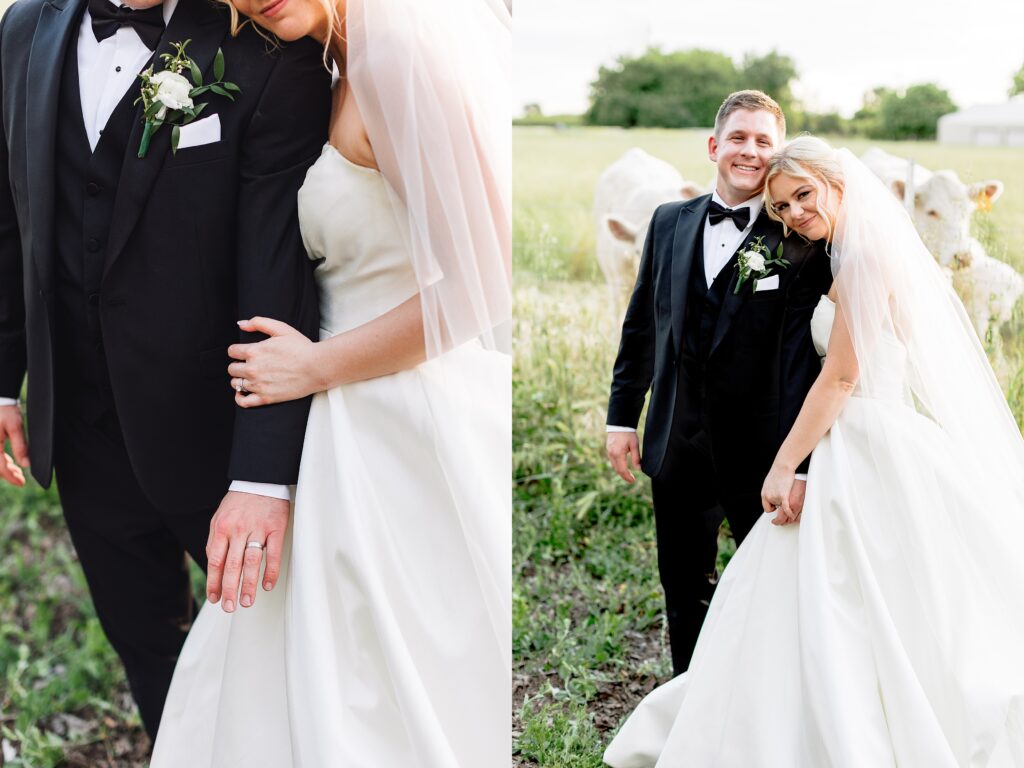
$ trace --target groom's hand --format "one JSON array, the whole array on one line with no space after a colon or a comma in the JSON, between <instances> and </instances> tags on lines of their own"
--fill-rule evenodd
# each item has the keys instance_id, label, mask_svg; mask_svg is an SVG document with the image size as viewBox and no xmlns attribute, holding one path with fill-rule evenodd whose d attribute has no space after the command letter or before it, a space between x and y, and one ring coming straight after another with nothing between
<instances>
[{"instance_id":1,"label":"groom's hand","mask_svg":"<svg viewBox=\"0 0 1024 768\"><path fill-rule=\"evenodd\" d=\"M804 504L806 489L806 480L796 479L790 492L789 502L790 508L795 516L793 522L798 522L800 518Z\"/></svg>"},{"instance_id":2,"label":"groom's hand","mask_svg":"<svg viewBox=\"0 0 1024 768\"><path fill-rule=\"evenodd\" d=\"M606 444L606 451L611 464L616 473L628 483L634 483L636 479L628 466L640 469L640 454L638 437L636 431L624 432L615 431L607 433Z\"/></svg>"},{"instance_id":3,"label":"groom's hand","mask_svg":"<svg viewBox=\"0 0 1024 768\"><path fill-rule=\"evenodd\" d=\"M210 602L216 603L224 596L222 608L229 613L235 610L235 602L241 578L241 596L239 601L244 608L254 604L263 550L255 547L246 547L247 543L256 542L265 545L267 561L264 573L263 589L270 592L279 577L282 551L290 509L289 501L259 495L239 492L228 492L211 521L206 551L208 560L207 595Z\"/></svg>"},{"instance_id":4,"label":"groom's hand","mask_svg":"<svg viewBox=\"0 0 1024 768\"><path fill-rule=\"evenodd\" d=\"M0 406L0 451L3 455L0 465L0 477L16 487L23 487L25 483L25 477L21 468L29 465L28 447L24 432L22 416L19 406L15 405ZM2 451L4 444L9 441L13 457Z\"/></svg>"}]
</instances>

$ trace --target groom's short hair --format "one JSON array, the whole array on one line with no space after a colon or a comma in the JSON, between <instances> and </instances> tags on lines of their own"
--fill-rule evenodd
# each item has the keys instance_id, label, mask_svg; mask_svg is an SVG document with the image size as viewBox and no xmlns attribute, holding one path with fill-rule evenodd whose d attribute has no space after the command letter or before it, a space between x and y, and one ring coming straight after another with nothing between
<instances>
[{"instance_id":1,"label":"groom's short hair","mask_svg":"<svg viewBox=\"0 0 1024 768\"><path fill-rule=\"evenodd\" d=\"M730 94L722 103L715 118L714 131L716 138L720 135L721 129L731 114L740 109L744 109L752 111L766 111L774 116L778 126L780 143L786 136L786 119L778 103L765 93L758 90L742 90Z\"/></svg>"}]
</instances>

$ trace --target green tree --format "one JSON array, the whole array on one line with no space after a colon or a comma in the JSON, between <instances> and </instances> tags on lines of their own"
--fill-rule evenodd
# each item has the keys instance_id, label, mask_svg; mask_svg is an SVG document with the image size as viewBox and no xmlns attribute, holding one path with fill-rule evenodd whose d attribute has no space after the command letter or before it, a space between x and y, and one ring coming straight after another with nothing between
<instances>
[{"instance_id":1,"label":"green tree","mask_svg":"<svg viewBox=\"0 0 1024 768\"><path fill-rule=\"evenodd\" d=\"M793 59L774 50L760 57L751 53L745 55L740 72L740 78L743 88L761 90L773 98L780 106L787 117L794 112L795 102L790 85L799 76Z\"/></svg>"},{"instance_id":2,"label":"green tree","mask_svg":"<svg viewBox=\"0 0 1024 768\"><path fill-rule=\"evenodd\" d=\"M601 67L597 80L591 84L590 106L585 122L595 125L615 125L627 127L702 127L712 125L719 106L729 93L741 87L739 74L732 60L721 53L697 49L666 54L657 49L651 49L637 58L621 57L614 67Z\"/></svg>"},{"instance_id":3,"label":"green tree","mask_svg":"<svg viewBox=\"0 0 1024 768\"><path fill-rule=\"evenodd\" d=\"M947 91L932 83L909 86L903 94L890 91L882 96L878 112L880 138L901 140L910 139L932 139L936 137L938 119L943 115L955 111L956 107Z\"/></svg>"},{"instance_id":4,"label":"green tree","mask_svg":"<svg viewBox=\"0 0 1024 768\"><path fill-rule=\"evenodd\" d=\"M1024 65L1022 65L1018 72L1014 75L1012 85L1008 96L1013 96L1024 93Z\"/></svg>"}]
</instances>

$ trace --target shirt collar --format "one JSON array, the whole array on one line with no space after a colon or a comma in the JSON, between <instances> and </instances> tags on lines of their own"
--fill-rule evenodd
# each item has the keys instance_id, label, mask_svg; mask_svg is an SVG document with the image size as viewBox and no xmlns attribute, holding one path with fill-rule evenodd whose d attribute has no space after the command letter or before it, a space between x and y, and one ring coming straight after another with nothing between
<instances>
[{"instance_id":1,"label":"shirt collar","mask_svg":"<svg viewBox=\"0 0 1024 768\"><path fill-rule=\"evenodd\" d=\"M759 194L735 206L730 206L721 198L716 190L712 192L712 201L726 208L734 209L746 208L750 208L750 222L753 223L760 214L763 206L763 196Z\"/></svg>"},{"instance_id":2,"label":"shirt collar","mask_svg":"<svg viewBox=\"0 0 1024 768\"><path fill-rule=\"evenodd\" d=\"M164 0L162 7L164 22L166 26L169 22L178 2L178 0ZM113 5L119 7L124 4L119 0L108 0Z\"/></svg>"}]
</instances>

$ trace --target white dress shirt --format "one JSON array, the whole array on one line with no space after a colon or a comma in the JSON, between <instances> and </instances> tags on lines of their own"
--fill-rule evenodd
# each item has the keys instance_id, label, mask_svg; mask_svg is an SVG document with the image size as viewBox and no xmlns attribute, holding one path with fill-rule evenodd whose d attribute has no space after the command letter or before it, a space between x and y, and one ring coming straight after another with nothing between
<instances>
[{"instance_id":1,"label":"white dress shirt","mask_svg":"<svg viewBox=\"0 0 1024 768\"><path fill-rule=\"evenodd\" d=\"M124 26L102 41L97 40L93 30L91 16L87 8L83 16L78 38L77 50L82 114L90 145L94 151L105 126L116 106L130 88L139 87L138 75L147 65L154 53L146 46L133 28ZM241 481L232 481L229 490L286 500L290 499L289 487L282 485ZM162 9L165 25L169 22L179 0L164 0ZM0 398L0 406L19 404L16 399ZM113 5L121 6L116 0L110 0Z\"/></svg>"},{"instance_id":2,"label":"white dress shirt","mask_svg":"<svg viewBox=\"0 0 1024 768\"><path fill-rule=\"evenodd\" d=\"M90 146L94 151L104 127L116 106L130 88L140 86L138 75L148 64L153 55L132 27L124 25L111 36L99 42L94 35L90 13L86 7L79 33L77 48L80 91L84 123ZM169 21L179 0L164 0L162 8L165 25ZM117 0L109 0L113 6L121 6Z\"/></svg>"},{"instance_id":3,"label":"white dress shirt","mask_svg":"<svg viewBox=\"0 0 1024 768\"><path fill-rule=\"evenodd\" d=\"M718 274L725 266L749 234L763 206L763 198L759 195L735 206L728 206L715 190L712 195L712 202L734 210L745 208L750 209L750 219L748 225L741 231L732 219L725 218L713 226L709 219L705 219L703 238L704 266L706 281L709 288Z\"/></svg>"}]
</instances>

